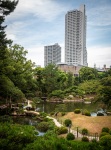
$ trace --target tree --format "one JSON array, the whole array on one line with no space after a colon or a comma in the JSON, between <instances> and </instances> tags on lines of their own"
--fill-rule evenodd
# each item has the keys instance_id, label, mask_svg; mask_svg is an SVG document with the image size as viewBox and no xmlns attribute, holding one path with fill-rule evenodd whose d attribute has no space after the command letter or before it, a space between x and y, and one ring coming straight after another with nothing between
<instances>
[{"instance_id":1,"label":"tree","mask_svg":"<svg viewBox=\"0 0 111 150\"><path fill-rule=\"evenodd\" d=\"M95 79L98 77L98 73L96 69L87 67L84 67L80 69L79 74L80 81L82 82L86 80L90 80Z\"/></svg>"},{"instance_id":2,"label":"tree","mask_svg":"<svg viewBox=\"0 0 111 150\"><path fill-rule=\"evenodd\" d=\"M18 5L18 0L17 1L13 0L14 1L10 0L1 0L0 3L0 94L3 98L3 96L8 98L9 94L14 93L15 90L12 90L11 92L11 88L16 88L10 79L7 74L8 74L12 73L13 69L10 64L10 55L8 49L9 46L11 45L12 41L7 39L6 36L4 29L7 27L2 25L5 20L5 16L9 15L12 11L13 12L16 7L17 3Z\"/></svg>"},{"instance_id":3,"label":"tree","mask_svg":"<svg viewBox=\"0 0 111 150\"><path fill-rule=\"evenodd\" d=\"M36 67L34 71L34 76L35 74L37 88L36 91L36 96L41 97L42 95L43 92L44 94L44 75L43 77L44 68L38 67Z\"/></svg>"},{"instance_id":4,"label":"tree","mask_svg":"<svg viewBox=\"0 0 111 150\"><path fill-rule=\"evenodd\" d=\"M0 95L1 95L6 99L6 103L7 103L9 99L11 104L12 99L17 99L15 100L20 99L24 97L24 95L20 89L17 88L19 87L16 87L12 81L7 77L4 75L2 75L0 79L1 86L0 87Z\"/></svg>"},{"instance_id":5,"label":"tree","mask_svg":"<svg viewBox=\"0 0 111 150\"><path fill-rule=\"evenodd\" d=\"M59 74L58 67L53 64L48 64L50 65L46 66L43 72L43 80L44 92L43 90L44 95L47 95L51 93L52 91L57 90L59 89L58 78Z\"/></svg>"},{"instance_id":6,"label":"tree","mask_svg":"<svg viewBox=\"0 0 111 150\"><path fill-rule=\"evenodd\" d=\"M58 85L62 91L63 90L67 87L67 74L64 72L59 70L58 73L58 80L57 78Z\"/></svg>"},{"instance_id":7,"label":"tree","mask_svg":"<svg viewBox=\"0 0 111 150\"><path fill-rule=\"evenodd\" d=\"M99 142L100 144L103 148L103 150L110 150L111 148L111 135L106 135L101 137Z\"/></svg>"},{"instance_id":8,"label":"tree","mask_svg":"<svg viewBox=\"0 0 111 150\"><path fill-rule=\"evenodd\" d=\"M12 11L13 12L16 7L17 3L18 5L18 0L14 1L16 0L11 1L13 0L1 0L0 3L0 51L2 49L3 51L5 46L6 48L7 44L10 44L12 42L6 38L6 35L4 30L6 27L7 26L2 26L3 21L4 23L5 17L5 16L9 15Z\"/></svg>"},{"instance_id":9,"label":"tree","mask_svg":"<svg viewBox=\"0 0 111 150\"><path fill-rule=\"evenodd\" d=\"M109 76L104 78L103 78L100 83L101 83L101 86L99 86L98 93L98 100L100 100L108 107L110 107L111 105L111 76Z\"/></svg>"},{"instance_id":10,"label":"tree","mask_svg":"<svg viewBox=\"0 0 111 150\"><path fill-rule=\"evenodd\" d=\"M97 88L98 88L100 84L99 80L89 80L87 81L82 82L84 83L79 84L78 89L79 90L82 92L84 92L84 94L96 94L97 92Z\"/></svg>"},{"instance_id":11,"label":"tree","mask_svg":"<svg viewBox=\"0 0 111 150\"><path fill-rule=\"evenodd\" d=\"M13 42L12 41L7 39L6 36L5 31L4 31L6 27L7 26L2 26L3 23L5 19L5 16L9 15L10 13L14 11L15 8L18 3L18 0L17 1L13 0L15 1L7 0L1 0L0 3L0 69L1 67L0 71L0 75L4 73L3 72L4 68L8 65L7 61L8 55L7 49L6 49L8 45L9 45Z\"/></svg>"},{"instance_id":12,"label":"tree","mask_svg":"<svg viewBox=\"0 0 111 150\"><path fill-rule=\"evenodd\" d=\"M67 88L72 87L74 84L74 77L72 73L70 72L66 74L67 76Z\"/></svg>"},{"instance_id":13,"label":"tree","mask_svg":"<svg viewBox=\"0 0 111 150\"><path fill-rule=\"evenodd\" d=\"M10 78L14 84L16 86L24 93L27 98L33 97L34 95L34 94L36 87L36 80L32 77L34 77L34 70L35 64L30 61L32 60L27 60L26 56L27 52L22 46L15 44L15 45L10 47L9 49L10 55L10 61L11 65L13 68L13 73L9 75Z\"/></svg>"}]
</instances>

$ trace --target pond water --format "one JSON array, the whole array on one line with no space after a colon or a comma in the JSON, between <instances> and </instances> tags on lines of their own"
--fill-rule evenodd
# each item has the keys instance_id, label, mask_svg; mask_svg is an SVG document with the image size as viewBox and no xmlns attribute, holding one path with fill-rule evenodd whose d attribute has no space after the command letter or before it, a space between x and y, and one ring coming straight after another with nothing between
<instances>
[{"instance_id":1,"label":"pond water","mask_svg":"<svg viewBox=\"0 0 111 150\"><path fill-rule=\"evenodd\" d=\"M34 120L32 117L28 117L24 116L25 117L21 116L23 117L16 117L16 116L12 118L14 123L25 125L28 125L35 126L36 129L38 133L38 136L41 136L45 134L44 132L40 132L36 127L36 125L40 122L38 120Z\"/></svg>"},{"instance_id":2,"label":"pond water","mask_svg":"<svg viewBox=\"0 0 111 150\"><path fill-rule=\"evenodd\" d=\"M68 102L64 103L66 107L66 112L67 112L75 111L73 110L77 108L83 110L85 109L89 111L90 112L96 112L99 107L100 109L100 103L96 103L86 104L82 102ZM38 104L37 103L36 110L37 111L48 113L54 112L54 111L58 105L61 105L58 103L50 103L47 102Z\"/></svg>"},{"instance_id":3,"label":"pond water","mask_svg":"<svg viewBox=\"0 0 111 150\"><path fill-rule=\"evenodd\" d=\"M83 110L85 109L89 111L90 113L91 111L91 116L97 116L97 111L103 111L103 110L98 108L100 108L100 103L84 104L86 103L78 102L80 103L76 102L69 102L65 103L67 113L68 112L70 112L77 108ZM54 111L58 105L61 105L58 103L48 103L47 102L38 104L37 103L36 110L40 112L44 112L50 114L48 113L54 112ZM36 120L33 120L33 118L24 116L25 117L13 117L13 121L16 123L26 125L31 125L37 127L35 126L40 122ZM36 127L36 130L37 130L39 134L39 136L45 135L44 134L44 133L38 131L37 129Z\"/></svg>"}]
</instances>

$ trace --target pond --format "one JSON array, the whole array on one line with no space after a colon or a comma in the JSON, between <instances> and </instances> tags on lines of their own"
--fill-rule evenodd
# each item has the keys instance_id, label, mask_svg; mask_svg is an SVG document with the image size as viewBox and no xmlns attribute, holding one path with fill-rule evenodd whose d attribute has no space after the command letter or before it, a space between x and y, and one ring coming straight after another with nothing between
<instances>
[{"instance_id":1,"label":"pond","mask_svg":"<svg viewBox=\"0 0 111 150\"><path fill-rule=\"evenodd\" d=\"M68 112L75 111L73 110L77 108L83 110L84 109L88 110L90 112L95 112L99 109L97 108L101 108L100 105L100 103L94 103L86 104L82 102L66 102L64 103L66 107L66 112ZM50 114L48 113L54 112L54 111L57 107L57 106L61 104L57 103L52 103L47 102L43 103L37 104L36 109L36 111L44 112Z\"/></svg>"},{"instance_id":2,"label":"pond","mask_svg":"<svg viewBox=\"0 0 111 150\"><path fill-rule=\"evenodd\" d=\"M83 110L85 109L89 111L90 113L91 111L91 116L97 116L97 111L103 111L103 110L98 108L100 108L100 103L84 104L86 103L78 102L67 102L65 103L66 109L67 112L75 111L73 110L77 108ZM50 114L48 113L54 112L55 108L59 105L62 105L58 103L52 103L47 102L38 104L37 103L36 110L40 112L44 112ZM34 120L32 117L28 117L24 116L25 117L13 117L13 121L16 123L26 125L31 125L37 127L36 126L39 122L38 120ZM35 129L38 131L40 137L41 136L45 134L46 133L40 132L36 129L38 128Z\"/></svg>"},{"instance_id":3,"label":"pond","mask_svg":"<svg viewBox=\"0 0 111 150\"><path fill-rule=\"evenodd\" d=\"M35 126L36 129L38 133L38 136L41 136L45 134L44 132L40 132L36 127L36 125L40 122L37 120L35 120L31 117L25 117L27 116L22 117L24 116L20 117L15 116L13 117L12 118L14 123L20 124L23 125L28 125Z\"/></svg>"}]
</instances>

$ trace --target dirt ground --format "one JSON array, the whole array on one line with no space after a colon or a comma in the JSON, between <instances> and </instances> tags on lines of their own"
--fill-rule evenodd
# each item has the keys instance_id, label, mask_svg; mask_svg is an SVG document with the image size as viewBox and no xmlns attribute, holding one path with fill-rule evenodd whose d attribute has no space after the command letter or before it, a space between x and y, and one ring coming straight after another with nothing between
<instances>
[{"instance_id":1,"label":"dirt ground","mask_svg":"<svg viewBox=\"0 0 111 150\"><path fill-rule=\"evenodd\" d=\"M79 131L83 129L84 128L89 129L87 130L91 133L96 133L100 134L103 127L109 127L111 130L111 116L98 116L94 117L90 116L86 116L79 114L74 114L74 112L70 112L68 113L64 116L62 116L62 117L58 115L58 117L57 117L59 121L63 123L65 119L71 119L72 121L72 126L71 128L76 130L78 126Z\"/></svg>"}]
</instances>

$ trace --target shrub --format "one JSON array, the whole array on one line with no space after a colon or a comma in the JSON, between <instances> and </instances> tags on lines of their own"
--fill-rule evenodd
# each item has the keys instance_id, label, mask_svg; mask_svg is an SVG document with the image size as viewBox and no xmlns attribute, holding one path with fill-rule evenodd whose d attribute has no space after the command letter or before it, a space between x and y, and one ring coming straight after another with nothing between
<instances>
[{"instance_id":1,"label":"shrub","mask_svg":"<svg viewBox=\"0 0 111 150\"><path fill-rule=\"evenodd\" d=\"M68 129L67 128L62 126L63 127L58 127L56 128L56 132L58 135L67 133L68 131Z\"/></svg>"},{"instance_id":2,"label":"shrub","mask_svg":"<svg viewBox=\"0 0 111 150\"><path fill-rule=\"evenodd\" d=\"M82 112L81 111L80 109L76 109L75 108L74 113L78 114Z\"/></svg>"},{"instance_id":3,"label":"shrub","mask_svg":"<svg viewBox=\"0 0 111 150\"><path fill-rule=\"evenodd\" d=\"M55 112L51 112L50 114L51 116L55 114Z\"/></svg>"},{"instance_id":4,"label":"shrub","mask_svg":"<svg viewBox=\"0 0 111 150\"><path fill-rule=\"evenodd\" d=\"M0 123L0 149L3 150L15 150L13 149L18 150L22 150L26 145L31 143L35 141L34 140L38 137L36 136L37 134L36 130L35 132L35 127L27 125L12 124L7 122L5 123Z\"/></svg>"},{"instance_id":5,"label":"shrub","mask_svg":"<svg viewBox=\"0 0 111 150\"><path fill-rule=\"evenodd\" d=\"M110 134L106 132L102 132L100 135L100 138L106 135L108 135Z\"/></svg>"},{"instance_id":6,"label":"shrub","mask_svg":"<svg viewBox=\"0 0 111 150\"><path fill-rule=\"evenodd\" d=\"M68 133L66 137L67 140L74 140L75 138L74 134L70 133Z\"/></svg>"},{"instance_id":7,"label":"shrub","mask_svg":"<svg viewBox=\"0 0 111 150\"><path fill-rule=\"evenodd\" d=\"M70 126L68 125L72 125L72 121L70 119L66 119L64 122L65 126L68 127Z\"/></svg>"},{"instance_id":8,"label":"shrub","mask_svg":"<svg viewBox=\"0 0 111 150\"><path fill-rule=\"evenodd\" d=\"M110 129L107 127L103 127L102 130L102 132L105 132L109 133Z\"/></svg>"},{"instance_id":9,"label":"shrub","mask_svg":"<svg viewBox=\"0 0 111 150\"><path fill-rule=\"evenodd\" d=\"M83 110L82 114L87 116L91 116L90 112L89 111L85 109L86 110Z\"/></svg>"},{"instance_id":10,"label":"shrub","mask_svg":"<svg viewBox=\"0 0 111 150\"><path fill-rule=\"evenodd\" d=\"M88 130L85 128L83 129L82 130L82 135L87 135L88 134Z\"/></svg>"},{"instance_id":11,"label":"shrub","mask_svg":"<svg viewBox=\"0 0 111 150\"><path fill-rule=\"evenodd\" d=\"M63 91L61 90L54 90L56 91L51 91L53 92L49 95L50 99L51 97L55 97L63 99L64 98Z\"/></svg>"},{"instance_id":12,"label":"shrub","mask_svg":"<svg viewBox=\"0 0 111 150\"><path fill-rule=\"evenodd\" d=\"M90 112L87 111L87 113L86 111L84 115L87 116L91 116Z\"/></svg>"},{"instance_id":13,"label":"shrub","mask_svg":"<svg viewBox=\"0 0 111 150\"><path fill-rule=\"evenodd\" d=\"M8 122L12 123L13 121L11 117L7 115L3 115L5 116L0 116L0 122L4 123L2 122L6 123L4 122Z\"/></svg>"},{"instance_id":14,"label":"shrub","mask_svg":"<svg viewBox=\"0 0 111 150\"><path fill-rule=\"evenodd\" d=\"M86 137L82 137L82 141L87 142L89 142L89 139Z\"/></svg>"},{"instance_id":15,"label":"shrub","mask_svg":"<svg viewBox=\"0 0 111 150\"><path fill-rule=\"evenodd\" d=\"M42 112L40 112L40 116L42 117L46 117L48 115L46 113Z\"/></svg>"},{"instance_id":16,"label":"shrub","mask_svg":"<svg viewBox=\"0 0 111 150\"><path fill-rule=\"evenodd\" d=\"M65 112L61 112L61 114L63 117L66 113Z\"/></svg>"},{"instance_id":17,"label":"shrub","mask_svg":"<svg viewBox=\"0 0 111 150\"><path fill-rule=\"evenodd\" d=\"M111 130L110 128L109 133L111 136Z\"/></svg>"},{"instance_id":18,"label":"shrub","mask_svg":"<svg viewBox=\"0 0 111 150\"><path fill-rule=\"evenodd\" d=\"M37 126L38 130L42 132L46 132L49 128L49 123L47 122L40 122Z\"/></svg>"},{"instance_id":19,"label":"shrub","mask_svg":"<svg viewBox=\"0 0 111 150\"><path fill-rule=\"evenodd\" d=\"M98 141L95 139L90 140L94 143L96 143Z\"/></svg>"},{"instance_id":20,"label":"shrub","mask_svg":"<svg viewBox=\"0 0 111 150\"><path fill-rule=\"evenodd\" d=\"M111 135L106 135L102 137L101 136L99 143L100 141L100 145L103 146L104 150L111 150Z\"/></svg>"}]
</instances>

